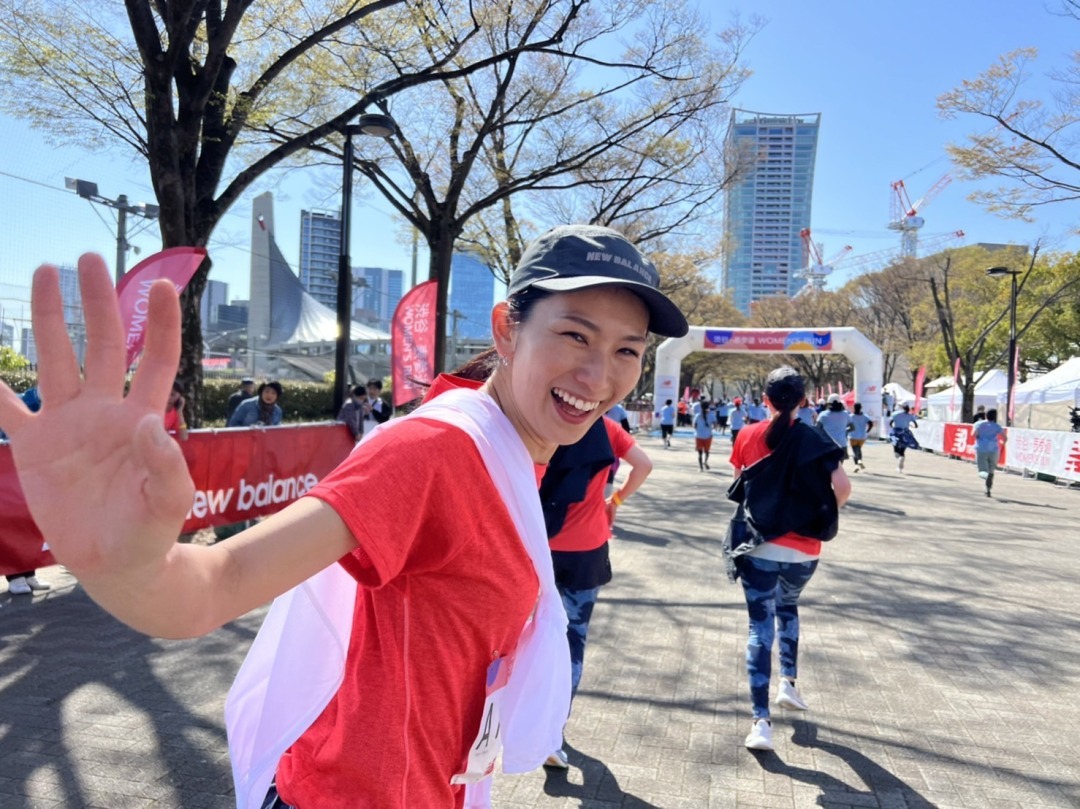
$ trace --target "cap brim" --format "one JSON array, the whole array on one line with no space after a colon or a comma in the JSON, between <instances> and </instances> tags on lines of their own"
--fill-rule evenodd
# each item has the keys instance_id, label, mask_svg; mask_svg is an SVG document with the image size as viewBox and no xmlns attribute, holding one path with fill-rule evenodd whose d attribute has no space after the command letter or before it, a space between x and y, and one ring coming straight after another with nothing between
<instances>
[{"instance_id":1,"label":"cap brim","mask_svg":"<svg viewBox=\"0 0 1080 809\"><path fill-rule=\"evenodd\" d=\"M682 337L688 333L689 325L685 317L677 305L656 288L646 284L603 276L576 276L572 277L560 277L535 281L530 286L553 292L564 292L578 290L596 286L617 286L629 289L639 296L645 303L649 311L649 331L660 336L671 337Z\"/></svg>"}]
</instances>

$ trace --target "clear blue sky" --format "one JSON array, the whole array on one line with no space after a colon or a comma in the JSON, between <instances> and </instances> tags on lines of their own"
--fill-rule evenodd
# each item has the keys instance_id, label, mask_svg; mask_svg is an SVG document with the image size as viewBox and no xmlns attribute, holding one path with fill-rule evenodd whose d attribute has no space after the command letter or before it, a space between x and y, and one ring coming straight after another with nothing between
<instances>
[{"instance_id":1,"label":"clear blue sky","mask_svg":"<svg viewBox=\"0 0 1080 809\"><path fill-rule=\"evenodd\" d=\"M813 4L782 0L753 0L740 10L765 16L769 23L750 45L746 57L754 73L734 102L737 107L764 112L822 113L813 202L813 229L828 255L851 243L857 254L894 247L899 237L886 229L891 181L904 178L914 200L950 167L943 147L982 125L974 120L942 121L936 112L935 99L965 78L973 78L1005 51L1032 44L1042 50L1036 71L1050 71L1080 39L1080 22L1050 15L1040 0L953 0L943 3L914 0L896 4L828 1ZM96 181L102 194L114 198L124 192L133 200L153 201L146 170L123 153L89 153L75 147L52 148L22 121L0 118L0 213L7 239L0 257L0 284L24 283L40 261L71 262L86 249L101 252L113 261L116 243L112 212L85 202L63 188L65 175ZM1035 225L1003 220L965 200L972 186L955 180L925 211L927 234L963 229L969 241L1029 243L1043 236L1053 248L1080 249L1080 240L1069 230L1080 218L1067 206L1046 209ZM266 178L254 192L275 191L277 237L287 257L296 261L301 207L338 208L339 173L312 169ZM352 263L410 270L411 258L400 222L357 178ZM227 215L212 244L213 277L229 283L231 297L247 297L250 196ZM155 228L131 240L147 254L159 246ZM711 9L714 25L721 28L732 5ZM129 255L129 268L139 259Z\"/></svg>"}]
</instances>

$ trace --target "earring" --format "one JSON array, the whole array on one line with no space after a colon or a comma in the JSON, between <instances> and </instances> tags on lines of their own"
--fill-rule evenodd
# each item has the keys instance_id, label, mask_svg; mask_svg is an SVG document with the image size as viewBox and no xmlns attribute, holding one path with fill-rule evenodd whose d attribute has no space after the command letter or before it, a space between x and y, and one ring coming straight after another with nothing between
<instances>
[{"instance_id":1,"label":"earring","mask_svg":"<svg viewBox=\"0 0 1080 809\"><path fill-rule=\"evenodd\" d=\"M509 366L509 361L508 357L504 355L500 355L499 360L501 367L505 368Z\"/></svg>"}]
</instances>

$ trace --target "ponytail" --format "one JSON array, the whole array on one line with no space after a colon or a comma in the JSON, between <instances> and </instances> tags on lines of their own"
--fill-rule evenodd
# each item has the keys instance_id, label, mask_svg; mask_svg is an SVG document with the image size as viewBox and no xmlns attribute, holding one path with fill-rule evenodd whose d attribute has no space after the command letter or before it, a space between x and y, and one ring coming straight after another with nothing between
<instances>
[{"instance_id":1,"label":"ponytail","mask_svg":"<svg viewBox=\"0 0 1080 809\"><path fill-rule=\"evenodd\" d=\"M792 410L778 410L767 430L765 436L765 441L766 445L770 450L774 450L782 441L793 424L793 416L794 414Z\"/></svg>"}]
</instances>

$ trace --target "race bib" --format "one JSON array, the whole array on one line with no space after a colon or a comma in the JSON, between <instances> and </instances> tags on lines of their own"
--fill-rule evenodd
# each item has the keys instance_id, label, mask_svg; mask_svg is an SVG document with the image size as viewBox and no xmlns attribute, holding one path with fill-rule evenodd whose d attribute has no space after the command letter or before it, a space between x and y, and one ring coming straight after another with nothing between
<instances>
[{"instance_id":1,"label":"race bib","mask_svg":"<svg viewBox=\"0 0 1080 809\"><path fill-rule=\"evenodd\" d=\"M485 691L486 695L477 736L470 748L465 771L452 776L450 783L454 785L477 783L493 775L497 758L502 749L501 720L501 700L512 669L512 657L504 656L493 661L487 671Z\"/></svg>"}]
</instances>

